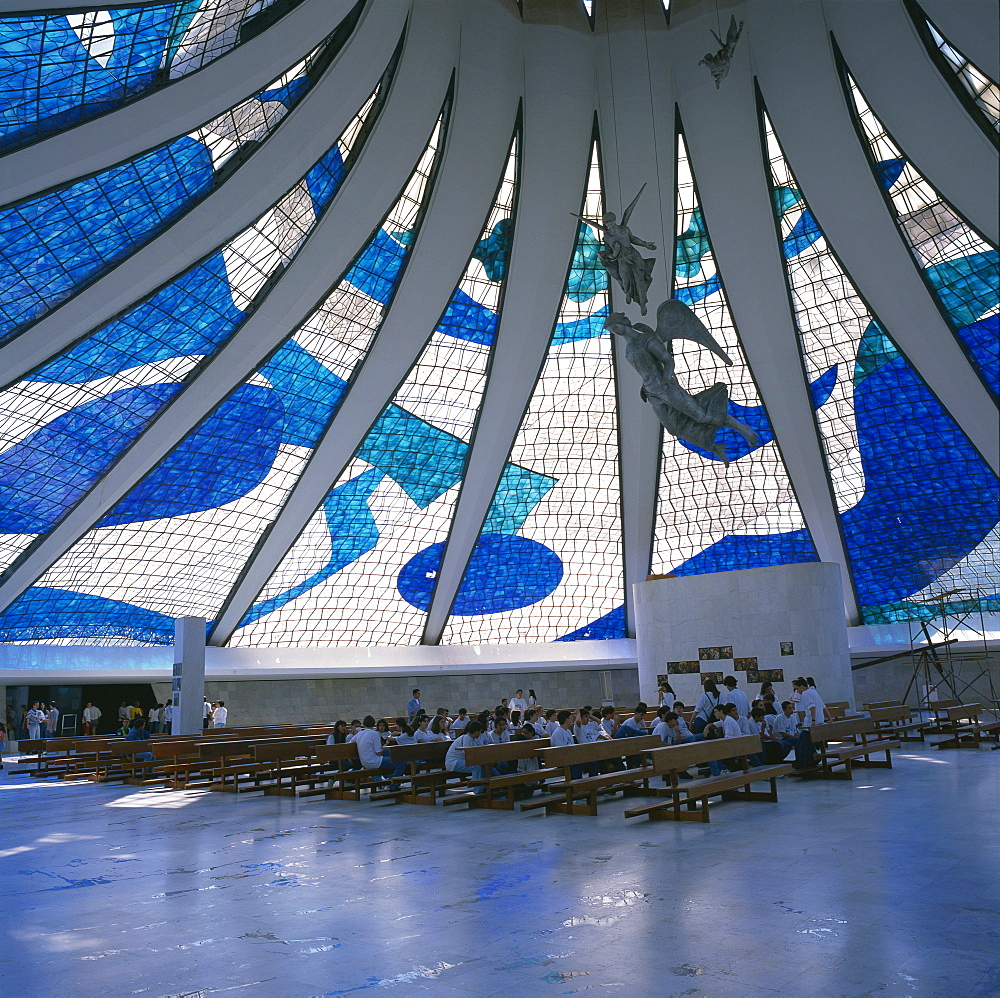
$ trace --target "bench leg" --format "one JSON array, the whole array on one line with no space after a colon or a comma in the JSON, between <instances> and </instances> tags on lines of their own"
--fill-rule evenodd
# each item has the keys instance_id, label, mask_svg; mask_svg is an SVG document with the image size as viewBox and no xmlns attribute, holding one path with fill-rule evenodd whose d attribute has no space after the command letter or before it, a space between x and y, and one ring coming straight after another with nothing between
<instances>
[{"instance_id":1,"label":"bench leg","mask_svg":"<svg viewBox=\"0 0 1000 998\"><path fill-rule=\"evenodd\" d=\"M735 790L725 791L721 794L722 800L737 801L754 801L777 802L778 798L775 778L769 779L770 791L755 791L751 789L749 784Z\"/></svg>"},{"instance_id":2,"label":"bench leg","mask_svg":"<svg viewBox=\"0 0 1000 998\"><path fill-rule=\"evenodd\" d=\"M545 809L546 814L557 813L596 816L597 812L596 794L590 794L587 798L587 804L575 804L572 798L567 797L562 800L546 804Z\"/></svg>"},{"instance_id":3,"label":"bench leg","mask_svg":"<svg viewBox=\"0 0 1000 998\"><path fill-rule=\"evenodd\" d=\"M649 819L659 821L672 821L710 823L708 798L702 798L692 798L685 801L686 809L680 808L682 802L678 799L674 804L648 813Z\"/></svg>"}]
</instances>

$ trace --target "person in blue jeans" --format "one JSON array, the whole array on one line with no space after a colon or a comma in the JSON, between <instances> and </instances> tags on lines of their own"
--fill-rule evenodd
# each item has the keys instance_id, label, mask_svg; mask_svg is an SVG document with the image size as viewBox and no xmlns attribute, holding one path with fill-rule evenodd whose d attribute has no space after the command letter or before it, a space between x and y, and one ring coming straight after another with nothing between
<instances>
[{"instance_id":1,"label":"person in blue jeans","mask_svg":"<svg viewBox=\"0 0 1000 998\"><path fill-rule=\"evenodd\" d=\"M486 767L482 765L468 765L465 761L465 750L470 747L486 746L493 743L487 740L484 727L478 720L469 722L462 734L452 742L446 754L445 767L449 772L469 773L475 781L485 778ZM501 775L496 766L490 767L492 775L496 776ZM485 787L478 787L474 790L477 795L485 793Z\"/></svg>"},{"instance_id":2,"label":"person in blue jeans","mask_svg":"<svg viewBox=\"0 0 1000 998\"><path fill-rule=\"evenodd\" d=\"M769 716L769 727L772 735L778 742L783 759L792 748L795 754L794 770L800 772L810 768L813 764L814 750L808 729L802 729L798 718L795 713L793 701L783 701L781 714Z\"/></svg>"},{"instance_id":3,"label":"person in blue jeans","mask_svg":"<svg viewBox=\"0 0 1000 998\"><path fill-rule=\"evenodd\" d=\"M132 726L124 740L129 742L150 740L150 735L146 728L146 723L145 719L141 717L137 717L132 722ZM133 758L138 762L153 762L154 756L152 752L146 751L144 752L137 752ZM152 774L152 769L148 768L143 771L147 775Z\"/></svg>"}]
</instances>

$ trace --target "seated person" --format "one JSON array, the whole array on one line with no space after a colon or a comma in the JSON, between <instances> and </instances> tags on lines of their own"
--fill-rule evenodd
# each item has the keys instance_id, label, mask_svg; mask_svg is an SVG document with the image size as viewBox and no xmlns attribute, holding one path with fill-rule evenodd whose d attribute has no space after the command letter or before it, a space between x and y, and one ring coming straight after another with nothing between
<instances>
[{"instance_id":1,"label":"seated person","mask_svg":"<svg viewBox=\"0 0 1000 998\"><path fill-rule=\"evenodd\" d=\"M131 723L131 728L124 737L125 741L129 742L150 740L150 735L146 728L146 720L142 717L138 715ZM134 759L139 762L150 762L155 758L152 752L145 751L135 753ZM151 768L146 768L143 772L148 775L153 772Z\"/></svg>"},{"instance_id":2,"label":"seated person","mask_svg":"<svg viewBox=\"0 0 1000 998\"><path fill-rule=\"evenodd\" d=\"M361 729L354 735L354 741L357 746L362 769L376 771L375 781L381 780L383 774L388 775L394 768L390 762L388 750L383 751L383 741L382 734L377 730L374 716L369 714L363 720Z\"/></svg>"},{"instance_id":3,"label":"seated person","mask_svg":"<svg viewBox=\"0 0 1000 998\"><path fill-rule=\"evenodd\" d=\"M465 750L470 747L476 747L490 744L488 737L482 724L477 720L468 722L463 733L450 744L446 757L445 767L449 772L468 773L475 780L485 779L485 765L468 765L465 761ZM480 795L485 793L485 787L476 787L475 794ZM496 767L491 767L492 775L502 775Z\"/></svg>"},{"instance_id":4,"label":"seated person","mask_svg":"<svg viewBox=\"0 0 1000 998\"><path fill-rule=\"evenodd\" d=\"M789 700L782 703L782 714L768 716L769 727L782 752L781 759L783 760L791 749L795 750L794 770L800 772L811 768L813 764L814 751L808 730L803 729L795 712L795 704Z\"/></svg>"},{"instance_id":5,"label":"seated person","mask_svg":"<svg viewBox=\"0 0 1000 998\"><path fill-rule=\"evenodd\" d=\"M705 731L706 738L729 738L740 737L744 734L738 722L738 706L733 703L723 703L716 706L713 710L714 720L709 722L706 726ZM709 768L712 776L718 776L731 769L735 766L734 760L727 759L723 761L713 760L709 762Z\"/></svg>"},{"instance_id":6,"label":"seated person","mask_svg":"<svg viewBox=\"0 0 1000 998\"><path fill-rule=\"evenodd\" d=\"M612 706L606 706L601 709L600 726L604 733L603 737L610 738L614 737L618 727L615 708Z\"/></svg>"}]
</instances>

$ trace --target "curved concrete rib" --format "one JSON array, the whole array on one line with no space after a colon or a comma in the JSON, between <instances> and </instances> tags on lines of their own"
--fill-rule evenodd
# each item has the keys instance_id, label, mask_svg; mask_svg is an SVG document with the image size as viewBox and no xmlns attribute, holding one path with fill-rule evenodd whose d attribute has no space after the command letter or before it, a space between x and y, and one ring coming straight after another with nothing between
<instances>
[{"instance_id":1,"label":"curved concrete rib","mask_svg":"<svg viewBox=\"0 0 1000 998\"><path fill-rule=\"evenodd\" d=\"M608 150L602 160L606 208L619 214L643 184L648 184L633 214L633 229L658 245L652 283L647 297L653 306L671 294L670 266L675 235L673 212L675 177L673 76L670 70L671 48L659 0L644 0L646 31L640 29L626 11L602 6L598 19L595 51L598 55L599 123L602 148ZM649 573L657 507L657 490L661 461L662 429L651 408L640 399L641 378L625 360L622 340L614 338L616 374L626 635L635 636L633 584L644 580ZM620 287L611 284L613 308L623 310Z\"/></svg>"},{"instance_id":2,"label":"curved concrete rib","mask_svg":"<svg viewBox=\"0 0 1000 998\"><path fill-rule=\"evenodd\" d=\"M502 175L516 118L520 90L518 75L510 72L510 64L519 42L508 16L487 20L492 9L483 8L480 17L489 31L464 33L458 65L456 97L445 142L445 153L413 251L385 319L338 412L272 525L268 528L220 612L209 643L224 646L296 540L418 358L458 284L493 203L498 178Z\"/></svg>"},{"instance_id":3,"label":"curved concrete rib","mask_svg":"<svg viewBox=\"0 0 1000 998\"><path fill-rule=\"evenodd\" d=\"M919 4L942 35L963 55L994 81L1000 81L1000 49L997 44L997 39L1000 35L1000 6L993 0L919 0Z\"/></svg>"},{"instance_id":4,"label":"curved concrete rib","mask_svg":"<svg viewBox=\"0 0 1000 998\"><path fill-rule=\"evenodd\" d=\"M534 25L525 33L524 102L521 177L510 262L487 385L473 435L475 446L471 449L421 643L438 644L545 358L549 343L537 330L553 328L561 304L566 276L576 239L579 201L589 166L595 92L588 36L555 26Z\"/></svg>"},{"instance_id":5,"label":"curved concrete rib","mask_svg":"<svg viewBox=\"0 0 1000 998\"><path fill-rule=\"evenodd\" d=\"M302 179L304 172L324 153L368 99L390 59L403 27L405 7L382 3L359 28L356 43L346 47L316 86L280 125L275 133L216 190L152 241L38 321L20 335L0 347L0 385L8 385L123 312L213 252L250 224Z\"/></svg>"},{"instance_id":6,"label":"curved concrete rib","mask_svg":"<svg viewBox=\"0 0 1000 998\"><path fill-rule=\"evenodd\" d=\"M886 205L857 135L833 60L825 41L825 26L809 5L790 4L782 21L798 42L793 46L776 31L755 35L754 46L764 50L758 65L760 85L771 121L790 165L817 220L853 282L901 350L996 473L1000 464L996 430L997 408L938 309L937 303L924 283Z\"/></svg>"},{"instance_id":7,"label":"curved concrete rib","mask_svg":"<svg viewBox=\"0 0 1000 998\"><path fill-rule=\"evenodd\" d=\"M873 2L851 12L835 4L828 21L848 67L870 106L908 158L951 205L996 245L1000 236L1000 189L996 147L976 122L928 55L925 47L902 6ZM871 49L891 51L892 59L871 58Z\"/></svg>"},{"instance_id":8,"label":"curved concrete rib","mask_svg":"<svg viewBox=\"0 0 1000 998\"><path fill-rule=\"evenodd\" d=\"M403 100L390 101L380 116L354 170L347 176L332 206L300 250L294 266L288 267L259 308L160 414L92 490L85 495L48 534L37 539L6 572L0 591L0 611L43 575L56 560L129 491L276 348L328 293L331 274L342 274L381 221L385 206L397 198L434 128L451 76L451 63L448 59L422 60L403 56L396 78ZM426 16L415 18L411 30L418 38L416 53L433 43L439 50L457 45L458 29L428 7Z\"/></svg>"},{"instance_id":9,"label":"curved concrete rib","mask_svg":"<svg viewBox=\"0 0 1000 998\"><path fill-rule=\"evenodd\" d=\"M9 204L102 170L194 130L266 85L312 50L352 8L355 0L307 0L272 26L201 69L120 108L13 151L0 158L4 179L2 201ZM392 0L377 0L377 6L392 5Z\"/></svg>"},{"instance_id":10,"label":"curved concrete rib","mask_svg":"<svg viewBox=\"0 0 1000 998\"><path fill-rule=\"evenodd\" d=\"M748 52L737 58L722 88L717 91L707 73L702 77L691 68L677 70L681 114L690 160L717 263L726 290L729 307L761 398L767 400L767 412L794 492L820 559L840 566L847 619L857 621L859 613L843 541L802 364L797 331L790 306L786 276L776 236L770 181L764 166ZM719 149L719 134L726 136L724 153Z\"/></svg>"}]
</instances>

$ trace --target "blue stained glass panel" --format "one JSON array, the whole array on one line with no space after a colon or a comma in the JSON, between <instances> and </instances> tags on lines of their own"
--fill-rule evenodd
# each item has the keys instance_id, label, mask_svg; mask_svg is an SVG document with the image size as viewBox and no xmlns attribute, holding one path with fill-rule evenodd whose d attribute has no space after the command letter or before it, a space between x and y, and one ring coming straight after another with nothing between
<instances>
[{"instance_id":1,"label":"blue stained glass panel","mask_svg":"<svg viewBox=\"0 0 1000 998\"><path fill-rule=\"evenodd\" d=\"M19 330L97 275L104 272L154 236L213 187L213 171L210 151L201 143L186 137L136 159L56 192L0 212L0 340Z\"/></svg>"}]
</instances>

